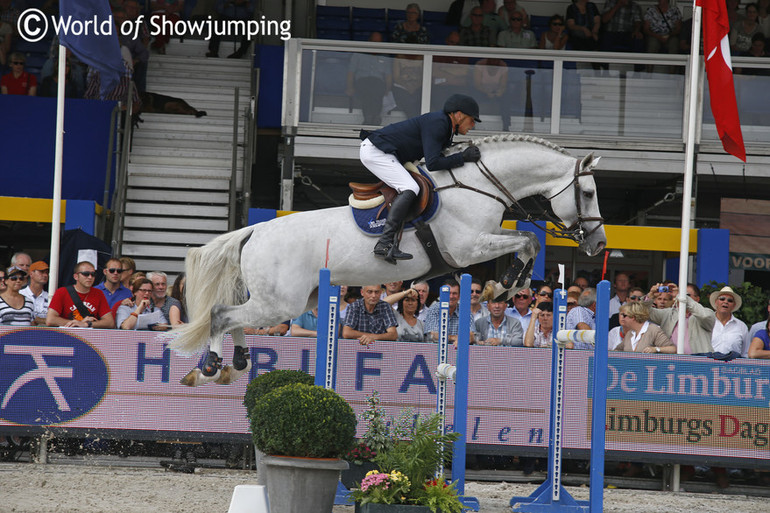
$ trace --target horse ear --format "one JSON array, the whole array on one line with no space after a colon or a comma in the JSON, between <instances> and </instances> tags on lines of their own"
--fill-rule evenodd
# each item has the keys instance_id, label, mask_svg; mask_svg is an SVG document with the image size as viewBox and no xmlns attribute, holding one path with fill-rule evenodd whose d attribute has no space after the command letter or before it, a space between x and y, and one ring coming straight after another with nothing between
<instances>
[{"instance_id":1,"label":"horse ear","mask_svg":"<svg viewBox=\"0 0 770 513\"><path fill-rule=\"evenodd\" d=\"M602 157L594 157L594 153L591 152L582 159L580 167L581 171L586 171L594 169L598 164L601 158Z\"/></svg>"}]
</instances>

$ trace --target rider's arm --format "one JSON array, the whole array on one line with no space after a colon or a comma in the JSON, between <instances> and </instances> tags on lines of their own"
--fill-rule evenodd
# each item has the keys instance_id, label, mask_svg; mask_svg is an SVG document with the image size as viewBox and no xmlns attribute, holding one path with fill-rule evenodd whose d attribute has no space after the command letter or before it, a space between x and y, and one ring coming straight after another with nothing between
<instances>
[{"instance_id":1,"label":"rider's arm","mask_svg":"<svg viewBox=\"0 0 770 513\"><path fill-rule=\"evenodd\" d=\"M423 143L424 157L427 168L431 171L442 170L460 167L464 164L461 152L448 156L443 156L442 153L446 139L447 124L449 124L451 129L451 123L446 115L446 120L442 119L435 119L423 122L421 126L421 135Z\"/></svg>"}]
</instances>

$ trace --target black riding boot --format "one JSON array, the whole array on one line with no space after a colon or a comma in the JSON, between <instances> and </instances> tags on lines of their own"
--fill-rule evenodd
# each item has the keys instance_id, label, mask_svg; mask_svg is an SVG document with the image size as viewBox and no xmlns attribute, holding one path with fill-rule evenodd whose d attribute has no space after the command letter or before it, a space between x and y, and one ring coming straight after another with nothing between
<instances>
[{"instance_id":1,"label":"black riding boot","mask_svg":"<svg viewBox=\"0 0 770 513\"><path fill-rule=\"evenodd\" d=\"M383 232L378 241L374 249L374 254L379 257L383 258L390 263L397 264L396 260L405 260L412 259L412 255L399 250L397 238L400 229L409 212L416 195L410 190L405 190L396 196L392 202Z\"/></svg>"}]
</instances>

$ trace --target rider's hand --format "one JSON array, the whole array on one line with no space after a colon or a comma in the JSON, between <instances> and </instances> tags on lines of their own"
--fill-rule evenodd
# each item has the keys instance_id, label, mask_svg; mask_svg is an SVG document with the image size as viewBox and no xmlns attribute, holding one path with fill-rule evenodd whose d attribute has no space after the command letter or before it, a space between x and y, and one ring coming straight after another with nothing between
<instances>
[{"instance_id":1,"label":"rider's hand","mask_svg":"<svg viewBox=\"0 0 770 513\"><path fill-rule=\"evenodd\" d=\"M471 146L467 148L462 152L462 157L464 162L475 162L479 161L481 157L479 148L475 146Z\"/></svg>"}]
</instances>

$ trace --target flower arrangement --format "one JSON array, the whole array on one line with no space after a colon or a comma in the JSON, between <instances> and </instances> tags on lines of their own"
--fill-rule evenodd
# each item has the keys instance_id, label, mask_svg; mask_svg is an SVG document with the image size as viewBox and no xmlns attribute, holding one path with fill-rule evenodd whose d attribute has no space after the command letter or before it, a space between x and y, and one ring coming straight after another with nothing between
<instances>
[{"instance_id":1,"label":"flower arrangement","mask_svg":"<svg viewBox=\"0 0 770 513\"><path fill-rule=\"evenodd\" d=\"M362 465L363 463L372 461L378 453L368 445L364 440L356 444L352 449L345 454L344 459L351 463L358 465Z\"/></svg>"},{"instance_id":2,"label":"flower arrangement","mask_svg":"<svg viewBox=\"0 0 770 513\"><path fill-rule=\"evenodd\" d=\"M377 470L373 470L368 473L361 483L360 490L362 497L360 501L363 504L369 503L388 504L407 504L407 495L409 492L411 484L408 477L402 473L397 471L392 471L389 473L384 473Z\"/></svg>"},{"instance_id":3,"label":"flower arrangement","mask_svg":"<svg viewBox=\"0 0 770 513\"><path fill-rule=\"evenodd\" d=\"M351 491L353 499L360 504L397 504L420 505L430 508L432 512L457 513L462 511L463 507L454 484L448 485L443 477L436 478L435 474L440 464L446 464L451 460L452 444L460 435L456 433L441 434L442 417L435 414L423 419L411 417L408 412L402 412L389 436L388 447L373 458L379 469L368 473L358 488ZM406 427L408 421L412 422L411 427Z\"/></svg>"}]
</instances>

